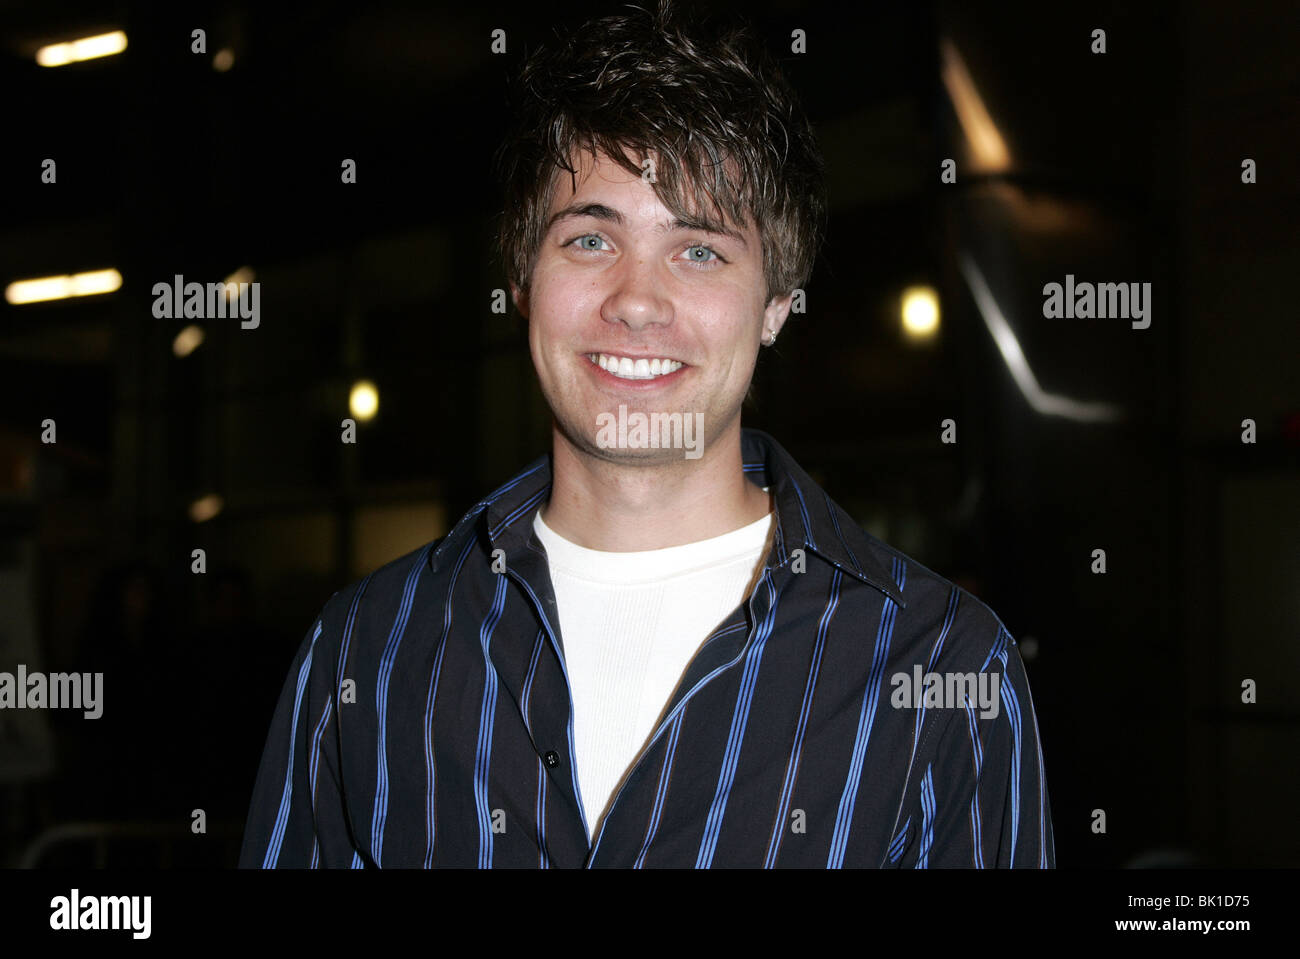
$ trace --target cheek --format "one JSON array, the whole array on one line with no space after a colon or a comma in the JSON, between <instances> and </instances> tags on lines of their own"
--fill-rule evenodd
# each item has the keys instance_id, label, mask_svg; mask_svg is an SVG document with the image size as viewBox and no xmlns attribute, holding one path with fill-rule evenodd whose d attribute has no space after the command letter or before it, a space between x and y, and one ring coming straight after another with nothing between
<instances>
[{"instance_id":1,"label":"cheek","mask_svg":"<svg viewBox=\"0 0 1300 959\"><path fill-rule=\"evenodd\" d=\"M705 292L690 302L689 310L701 320L701 327L711 341L727 345L728 349L738 349L756 334L762 323L763 309L761 302L752 295L752 291L727 287Z\"/></svg>"},{"instance_id":2,"label":"cheek","mask_svg":"<svg viewBox=\"0 0 1300 959\"><path fill-rule=\"evenodd\" d=\"M589 280L584 281L577 277L556 272L538 274L534 280L531 299L536 315L544 324L548 330L555 331L579 328L588 314L597 309L600 301L598 288Z\"/></svg>"}]
</instances>

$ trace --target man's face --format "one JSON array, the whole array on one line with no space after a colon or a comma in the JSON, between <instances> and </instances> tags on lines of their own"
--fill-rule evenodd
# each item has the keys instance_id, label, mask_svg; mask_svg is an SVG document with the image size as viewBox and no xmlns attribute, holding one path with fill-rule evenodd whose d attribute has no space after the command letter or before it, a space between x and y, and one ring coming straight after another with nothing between
<instances>
[{"instance_id":1,"label":"man's face","mask_svg":"<svg viewBox=\"0 0 1300 959\"><path fill-rule=\"evenodd\" d=\"M567 173L559 175L528 292L513 290L516 304L529 321L530 349L542 390L565 437L579 450L609 461L647 464L682 459L682 450L601 448L597 441L600 413L618 414L620 404L630 413L680 413L684 417L702 414L704 449L737 421L765 328L781 328L791 301L781 296L766 306L761 241L752 219L743 231L728 223L735 237L677 223L649 184L602 155L595 163L586 152L576 155L576 192ZM623 361L613 373L592 361L603 355Z\"/></svg>"}]
</instances>

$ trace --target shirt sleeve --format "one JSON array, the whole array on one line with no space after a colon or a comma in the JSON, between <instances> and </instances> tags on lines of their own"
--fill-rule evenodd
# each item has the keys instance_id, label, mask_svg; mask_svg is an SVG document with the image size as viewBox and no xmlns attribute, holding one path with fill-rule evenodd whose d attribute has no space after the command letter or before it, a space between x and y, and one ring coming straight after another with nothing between
<instances>
[{"instance_id":1,"label":"shirt sleeve","mask_svg":"<svg viewBox=\"0 0 1300 959\"><path fill-rule=\"evenodd\" d=\"M276 707L258 771L245 828L239 863L239 868L287 868L356 867L362 865L352 835L340 774L334 665L331 661L324 610L305 636L293 660Z\"/></svg>"},{"instance_id":2,"label":"shirt sleeve","mask_svg":"<svg viewBox=\"0 0 1300 959\"><path fill-rule=\"evenodd\" d=\"M931 758L922 769L912 816L917 830L903 863L918 868L1055 868L1055 850L1043 756L1035 711L1023 662L1015 642L1002 627L976 679L991 691L996 676L997 695L967 699L946 718L946 727Z\"/></svg>"}]
</instances>

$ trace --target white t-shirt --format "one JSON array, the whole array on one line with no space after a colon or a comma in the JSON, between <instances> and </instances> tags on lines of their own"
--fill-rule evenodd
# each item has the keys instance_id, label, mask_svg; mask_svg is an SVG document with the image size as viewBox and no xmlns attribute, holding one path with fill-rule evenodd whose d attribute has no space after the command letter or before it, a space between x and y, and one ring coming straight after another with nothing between
<instances>
[{"instance_id":1,"label":"white t-shirt","mask_svg":"<svg viewBox=\"0 0 1300 959\"><path fill-rule=\"evenodd\" d=\"M751 594L769 550L774 514L720 536L675 547L637 552L610 552L587 549L559 536L544 523L538 510L533 527L546 550L556 601L567 672L573 700L577 773L591 840L618 786L655 729L688 664L710 633Z\"/></svg>"}]
</instances>

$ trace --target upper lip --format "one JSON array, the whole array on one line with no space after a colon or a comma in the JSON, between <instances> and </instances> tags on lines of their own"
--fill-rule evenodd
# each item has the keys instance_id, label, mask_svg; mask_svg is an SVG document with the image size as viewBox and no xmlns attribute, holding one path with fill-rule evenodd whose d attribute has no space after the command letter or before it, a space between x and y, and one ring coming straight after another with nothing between
<instances>
[{"instance_id":1,"label":"upper lip","mask_svg":"<svg viewBox=\"0 0 1300 959\"><path fill-rule=\"evenodd\" d=\"M603 355L634 360L643 359L647 360L658 359L667 359L677 362L681 362L685 365L684 361L679 360L669 353L646 353L624 352L613 350L596 349L585 351L584 355Z\"/></svg>"}]
</instances>

